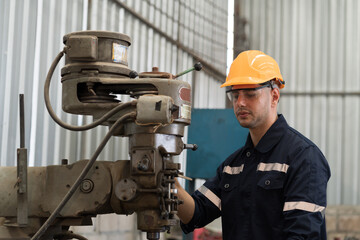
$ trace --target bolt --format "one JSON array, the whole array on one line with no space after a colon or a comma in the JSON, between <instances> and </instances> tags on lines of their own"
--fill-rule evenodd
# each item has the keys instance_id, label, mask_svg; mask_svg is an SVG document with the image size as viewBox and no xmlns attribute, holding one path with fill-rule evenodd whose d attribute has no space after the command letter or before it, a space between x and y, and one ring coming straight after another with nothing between
<instances>
[{"instance_id":1,"label":"bolt","mask_svg":"<svg viewBox=\"0 0 360 240\"><path fill-rule=\"evenodd\" d=\"M62 159L61 161L61 165L68 165L68 159Z\"/></svg>"},{"instance_id":2,"label":"bolt","mask_svg":"<svg viewBox=\"0 0 360 240\"><path fill-rule=\"evenodd\" d=\"M138 75L139 74L135 71L131 71L129 74L129 77L132 78L136 78Z\"/></svg>"},{"instance_id":3,"label":"bolt","mask_svg":"<svg viewBox=\"0 0 360 240\"><path fill-rule=\"evenodd\" d=\"M197 62L196 64L195 62L194 68L196 71L200 71L202 69L202 65L201 62Z\"/></svg>"},{"instance_id":4,"label":"bolt","mask_svg":"<svg viewBox=\"0 0 360 240\"><path fill-rule=\"evenodd\" d=\"M137 167L139 169L137 170L146 171L149 169L149 162L150 162L149 158L145 155L141 161L140 160Z\"/></svg>"},{"instance_id":5,"label":"bolt","mask_svg":"<svg viewBox=\"0 0 360 240\"><path fill-rule=\"evenodd\" d=\"M81 191L85 193L89 193L93 190L94 184L90 179L86 179L82 181L80 188Z\"/></svg>"}]
</instances>

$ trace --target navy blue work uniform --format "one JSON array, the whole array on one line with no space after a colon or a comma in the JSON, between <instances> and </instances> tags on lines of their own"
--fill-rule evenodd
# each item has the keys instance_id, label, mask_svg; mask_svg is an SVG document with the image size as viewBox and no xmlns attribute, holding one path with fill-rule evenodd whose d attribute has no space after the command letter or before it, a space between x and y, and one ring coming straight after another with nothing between
<instances>
[{"instance_id":1,"label":"navy blue work uniform","mask_svg":"<svg viewBox=\"0 0 360 240\"><path fill-rule=\"evenodd\" d=\"M206 181L192 196L195 202L195 211L192 220L187 224L180 223L184 233L188 233L197 228L202 227L219 217L222 216L223 240L274 240L289 239L298 240L302 239L313 240L326 239L326 229L324 216L326 204L326 193L327 183L330 177L330 171L327 161L316 145L288 125L283 116L279 115L277 120L260 140L255 148L249 135L245 146L233 153L219 166L215 177Z\"/></svg>"}]
</instances>

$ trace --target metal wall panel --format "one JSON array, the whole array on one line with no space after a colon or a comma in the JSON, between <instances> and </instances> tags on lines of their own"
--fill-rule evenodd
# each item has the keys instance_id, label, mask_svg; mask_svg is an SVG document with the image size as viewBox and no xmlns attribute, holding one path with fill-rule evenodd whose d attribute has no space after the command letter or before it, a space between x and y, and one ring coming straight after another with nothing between
<instances>
[{"instance_id":1,"label":"metal wall panel","mask_svg":"<svg viewBox=\"0 0 360 240\"><path fill-rule=\"evenodd\" d=\"M360 2L356 0L298 0L294 1L260 0L240 0L240 15L246 19L247 23L245 27L246 41L250 43L250 49L259 49L274 57L278 61L286 83L286 87L283 91L278 111L283 113L289 123L317 144L328 159L332 172L332 176L329 182L328 193L328 204L341 204L360 205L360 183L359 172L360 105L360 49L359 45L360 39Z\"/></svg>"},{"instance_id":2,"label":"metal wall panel","mask_svg":"<svg viewBox=\"0 0 360 240\"><path fill-rule=\"evenodd\" d=\"M7 27L2 32L2 36L8 36L7 45L1 45L2 56L7 55L7 62L0 65L7 67L1 70L6 76L1 78L1 82L5 85L3 103L1 107L2 116L1 133L2 137L1 160L1 165L15 165L16 159L16 149L19 145L18 93L25 93L26 141L26 146L29 150L29 162L30 166L39 165L58 164L62 158L69 158L75 160L76 134L68 132L55 125L45 110L43 98L43 86L47 71L54 57L62 49L62 36L67 32L82 29L82 1L33 1L1 1L10 4L10 9L5 7L0 9L9 13L3 20L1 25ZM61 112L61 90L59 82L59 69L54 73L53 86L50 95L55 110L60 116ZM67 117L68 121L76 121L76 117ZM12 6L16 7L16 12L12 11Z\"/></svg>"},{"instance_id":3,"label":"metal wall panel","mask_svg":"<svg viewBox=\"0 0 360 240\"><path fill-rule=\"evenodd\" d=\"M66 33L84 30L104 30L120 32L129 35L133 41L129 51L129 67L139 72L150 71L153 66L159 67L160 71L170 72L175 74L192 67L195 62L202 58L204 67L202 72L194 72L181 77L193 86L193 108L225 108L225 92L218 87L225 78L226 60L227 6L220 0L181 1L151 0L118 1L112 0L66 0L62 1L50 0L1 0L0 5L0 96L0 166L14 166L16 162L16 150L19 146L19 128L18 93L25 93L25 117L26 137L25 144L28 149L29 166L41 166L61 163L61 159L69 159L70 163L90 157L107 132L106 126L83 132L73 132L60 128L49 116L45 107L43 97L43 87L48 70L54 58L63 48L62 38ZM65 121L74 125L82 125L92 122L92 117L71 115L63 112L61 108L61 96L60 70L64 63L63 59L54 73L50 90L51 103L58 116ZM128 139L116 137L111 139L98 158L104 160L128 159ZM185 170L186 150L178 158ZM129 97L123 97L123 101L128 101ZM187 132L183 140L186 142ZM96 220L102 222L101 217Z\"/></svg>"},{"instance_id":4,"label":"metal wall panel","mask_svg":"<svg viewBox=\"0 0 360 240\"><path fill-rule=\"evenodd\" d=\"M92 0L62 1L50 0L10 1L0 1L0 78L2 85L0 92L0 132L1 140L0 157L1 165L13 166L16 162L16 150L19 140L18 93L25 93L26 145L29 150L29 165L34 166L59 164L61 159L69 159L69 163L85 158L89 158L106 133L107 127L99 127L93 130L78 133L65 130L58 126L49 116L44 105L43 94L43 86L47 72L54 58L63 48L62 38L66 33L84 30L105 30L121 32L130 36L132 41L129 52L129 67L139 72L150 71L153 66L158 66L160 70L175 74L191 67L199 58L205 62L203 71L191 73L181 77L193 86L193 108L225 108L225 94L219 87L225 75L226 65L226 45L227 7L220 0L182 1L178 0L170 1L138 0L134 1ZM93 121L90 117L72 115L64 113L61 108L61 93L60 70L64 63L63 59L54 73L50 91L52 105L57 114L68 123L82 125ZM112 160L128 159L128 138L112 138L98 158ZM185 153L181 155L180 161L183 162ZM124 96L125 101L130 100Z\"/></svg>"},{"instance_id":5,"label":"metal wall panel","mask_svg":"<svg viewBox=\"0 0 360 240\"><path fill-rule=\"evenodd\" d=\"M16 149L19 145L19 128L18 93L25 93L25 117L26 137L25 144L28 149L29 166L39 166L59 164L61 159L69 159L70 163L90 157L107 132L106 126L83 132L72 132L61 128L50 118L45 107L43 97L43 87L47 72L54 58L63 48L62 38L66 33L84 30L104 30L120 32L129 35L133 41L129 51L129 67L139 72L150 71L153 66L158 66L160 70L175 74L191 67L200 59L205 60L203 71L191 73L181 77L193 86L193 108L225 108L225 93L219 87L225 75L226 63L226 44L227 6L220 0L183 1L149 0L124 1L106 0L78 0L74 1L38 0L0 0L0 81L2 88L0 88L0 166L14 166L16 162ZM63 59L54 73L50 90L51 102L56 113L65 121L74 125L82 125L92 122L92 117L70 115L61 110L61 96L60 70L64 63ZM112 137L98 158L105 160L128 159L128 138ZM134 231L131 239L138 239L135 227L128 229L129 219L119 218L119 232ZM186 150L177 159L185 168ZM94 232L99 227L106 218L96 218ZM128 101L129 97L123 97L122 101ZM187 138L187 132L185 132L184 143Z\"/></svg>"}]
</instances>

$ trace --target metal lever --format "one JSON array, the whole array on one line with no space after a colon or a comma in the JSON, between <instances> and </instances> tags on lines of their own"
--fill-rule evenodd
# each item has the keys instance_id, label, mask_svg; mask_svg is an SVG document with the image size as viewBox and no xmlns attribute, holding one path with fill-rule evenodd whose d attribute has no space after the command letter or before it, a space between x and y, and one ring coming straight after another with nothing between
<instances>
[{"instance_id":1,"label":"metal lever","mask_svg":"<svg viewBox=\"0 0 360 240\"><path fill-rule=\"evenodd\" d=\"M184 149L190 149L194 151L198 149L198 146L195 144L184 144Z\"/></svg>"},{"instance_id":2,"label":"metal lever","mask_svg":"<svg viewBox=\"0 0 360 240\"><path fill-rule=\"evenodd\" d=\"M174 76L174 79L190 72L196 70L196 71L200 71L202 68L202 64L200 62L196 62L198 63L195 63L193 67L189 69L177 74L177 75Z\"/></svg>"},{"instance_id":3,"label":"metal lever","mask_svg":"<svg viewBox=\"0 0 360 240\"><path fill-rule=\"evenodd\" d=\"M25 147L25 143L24 112L24 95L20 93L19 97L20 113L20 148L17 149L17 178L18 176L17 184L18 188L17 195L17 222L20 227L27 226L28 222L28 213L27 178L27 150Z\"/></svg>"}]
</instances>

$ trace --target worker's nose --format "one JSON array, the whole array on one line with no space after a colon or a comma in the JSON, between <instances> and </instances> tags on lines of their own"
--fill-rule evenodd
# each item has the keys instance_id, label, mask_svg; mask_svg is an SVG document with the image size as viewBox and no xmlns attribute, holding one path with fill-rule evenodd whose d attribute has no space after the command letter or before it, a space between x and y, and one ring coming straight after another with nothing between
<instances>
[{"instance_id":1,"label":"worker's nose","mask_svg":"<svg viewBox=\"0 0 360 240\"><path fill-rule=\"evenodd\" d=\"M234 105L235 103L238 107L242 107L246 105L246 98L242 95L244 94L240 93L238 94L236 99L234 99Z\"/></svg>"}]
</instances>

